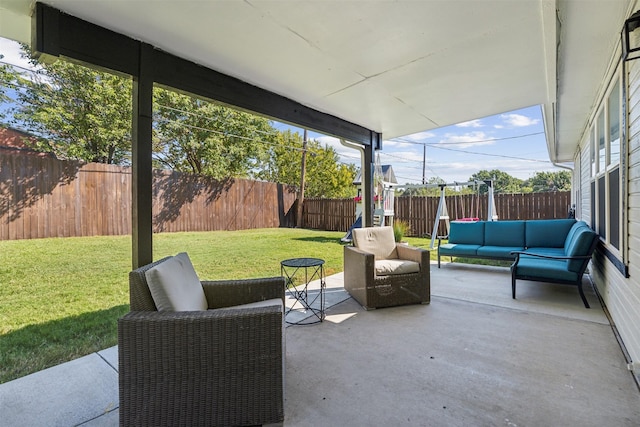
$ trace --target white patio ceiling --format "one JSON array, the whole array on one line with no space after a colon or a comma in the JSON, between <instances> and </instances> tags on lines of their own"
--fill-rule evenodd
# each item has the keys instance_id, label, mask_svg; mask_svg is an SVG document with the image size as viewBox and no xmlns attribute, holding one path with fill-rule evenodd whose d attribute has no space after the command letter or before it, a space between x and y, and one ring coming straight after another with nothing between
<instances>
[{"instance_id":1,"label":"white patio ceiling","mask_svg":"<svg viewBox=\"0 0 640 427\"><path fill-rule=\"evenodd\" d=\"M46 0L48 4L70 14L153 45L164 50L284 96L305 105L382 133L388 139L533 105L543 105L550 159L559 162L571 161L609 64L610 53L618 44L621 24L630 9L630 0L525 0L297 1L233 0L229 1L165 0ZM28 0L0 0L0 36L28 42L30 38L30 13L34 2Z\"/></svg>"}]
</instances>

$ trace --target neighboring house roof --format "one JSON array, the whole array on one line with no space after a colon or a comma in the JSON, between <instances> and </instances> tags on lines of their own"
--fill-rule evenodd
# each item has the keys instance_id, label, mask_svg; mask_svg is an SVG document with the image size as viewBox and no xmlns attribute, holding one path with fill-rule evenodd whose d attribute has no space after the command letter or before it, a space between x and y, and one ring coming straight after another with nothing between
<instances>
[{"instance_id":1,"label":"neighboring house roof","mask_svg":"<svg viewBox=\"0 0 640 427\"><path fill-rule=\"evenodd\" d=\"M382 173L383 177L383 181L396 184L398 183L395 174L391 165L381 165ZM361 172L359 171L356 176L353 182L354 185L361 185Z\"/></svg>"},{"instance_id":2,"label":"neighboring house roof","mask_svg":"<svg viewBox=\"0 0 640 427\"><path fill-rule=\"evenodd\" d=\"M31 140L35 142L37 138L29 133L8 127L0 127L0 154L25 155L43 157L56 157L53 153L39 151L30 147L27 141Z\"/></svg>"}]
</instances>

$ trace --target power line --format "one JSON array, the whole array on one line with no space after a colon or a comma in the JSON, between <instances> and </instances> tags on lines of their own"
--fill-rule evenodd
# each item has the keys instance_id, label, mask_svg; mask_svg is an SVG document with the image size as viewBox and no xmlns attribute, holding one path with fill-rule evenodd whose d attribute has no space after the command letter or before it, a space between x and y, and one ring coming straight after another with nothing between
<instances>
[{"instance_id":1,"label":"power line","mask_svg":"<svg viewBox=\"0 0 640 427\"><path fill-rule=\"evenodd\" d=\"M490 142L517 139L531 136L542 135L545 133L543 132L538 132L534 133L507 137L482 140L470 141L465 141L445 142L447 143L439 142L435 142L431 143L412 141L407 139L399 138L394 138L389 141L391 141L417 145L437 146L442 145L452 145L473 144Z\"/></svg>"},{"instance_id":2,"label":"power line","mask_svg":"<svg viewBox=\"0 0 640 427\"><path fill-rule=\"evenodd\" d=\"M420 160L409 160L402 157L401 156L382 152L384 153L381 153L382 156L386 156L401 160L404 163L422 163L422 161Z\"/></svg>"},{"instance_id":3,"label":"power line","mask_svg":"<svg viewBox=\"0 0 640 427\"><path fill-rule=\"evenodd\" d=\"M535 159L529 159L520 157L503 155L497 154L492 154L475 152L450 148L437 146L433 146L431 147L444 150L464 153L469 154L486 156L493 157L505 158L519 160L535 162L544 163L549 163L551 162L543 160Z\"/></svg>"},{"instance_id":4,"label":"power line","mask_svg":"<svg viewBox=\"0 0 640 427\"><path fill-rule=\"evenodd\" d=\"M278 144L280 143L266 141L253 138L216 130L183 123L174 120L163 118L156 118L156 122L164 122L176 124L190 129L199 130L216 134L228 137L236 138L258 143L286 148L299 151L304 151L305 149L299 147L284 145ZM310 151L312 150L306 149L306 151ZM311 153L315 155L317 153Z\"/></svg>"}]
</instances>

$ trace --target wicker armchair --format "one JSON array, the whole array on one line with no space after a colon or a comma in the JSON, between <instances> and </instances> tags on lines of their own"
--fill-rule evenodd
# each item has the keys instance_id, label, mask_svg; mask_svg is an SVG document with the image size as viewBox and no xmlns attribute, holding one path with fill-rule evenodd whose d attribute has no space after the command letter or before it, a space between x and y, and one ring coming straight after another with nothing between
<instances>
[{"instance_id":1,"label":"wicker armchair","mask_svg":"<svg viewBox=\"0 0 640 427\"><path fill-rule=\"evenodd\" d=\"M430 303L430 253L426 250L395 243L392 227L372 227L353 230L353 246L344 246L344 286L351 296L355 299L366 309L370 309L409 304Z\"/></svg>"},{"instance_id":2,"label":"wicker armchair","mask_svg":"<svg viewBox=\"0 0 640 427\"><path fill-rule=\"evenodd\" d=\"M201 281L210 310L177 312L157 311L144 274L148 269L166 261L169 257L130 272L130 299L131 311L118 321L120 426L170 426L189 425L226 426L256 425L282 422L284 418L283 400L284 374L283 308L273 305L243 308L230 307L280 297L284 304L284 279L280 277L273 278L227 281Z\"/></svg>"}]
</instances>

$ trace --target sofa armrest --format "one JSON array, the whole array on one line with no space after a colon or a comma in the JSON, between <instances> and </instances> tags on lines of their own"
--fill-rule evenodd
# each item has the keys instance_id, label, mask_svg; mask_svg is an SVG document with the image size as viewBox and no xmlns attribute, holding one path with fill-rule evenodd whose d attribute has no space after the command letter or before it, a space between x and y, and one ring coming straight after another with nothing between
<instances>
[{"instance_id":1,"label":"sofa armrest","mask_svg":"<svg viewBox=\"0 0 640 427\"><path fill-rule=\"evenodd\" d=\"M262 278L235 280L201 281L210 310L211 309L227 307L261 301L274 298L280 298L284 303L285 293L285 279L282 277L272 277L268 278Z\"/></svg>"},{"instance_id":2,"label":"sofa armrest","mask_svg":"<svg viewBox=\"0 0 640 427\"><path fill-rule=\"evenodd\" d=\"M438 244L439 247L441 245L443 240L449 241L449 235L444 235L442 236L437 236Z\"/></svg>"},{"instance_id":3,"label":"sofa armrest","mask_svg":"<svg viewBox=\"0 0 640 427\"><path fill-rule=\"evenodd\" d=\"M536 257L545 259L558 260L570 260L591 259L592 255L576 256L566 256L546 255L534 253L523 251L512 251L511 254L516 255L515 264L519 261L521 255Z\"/></svg>"}]
</instances>

